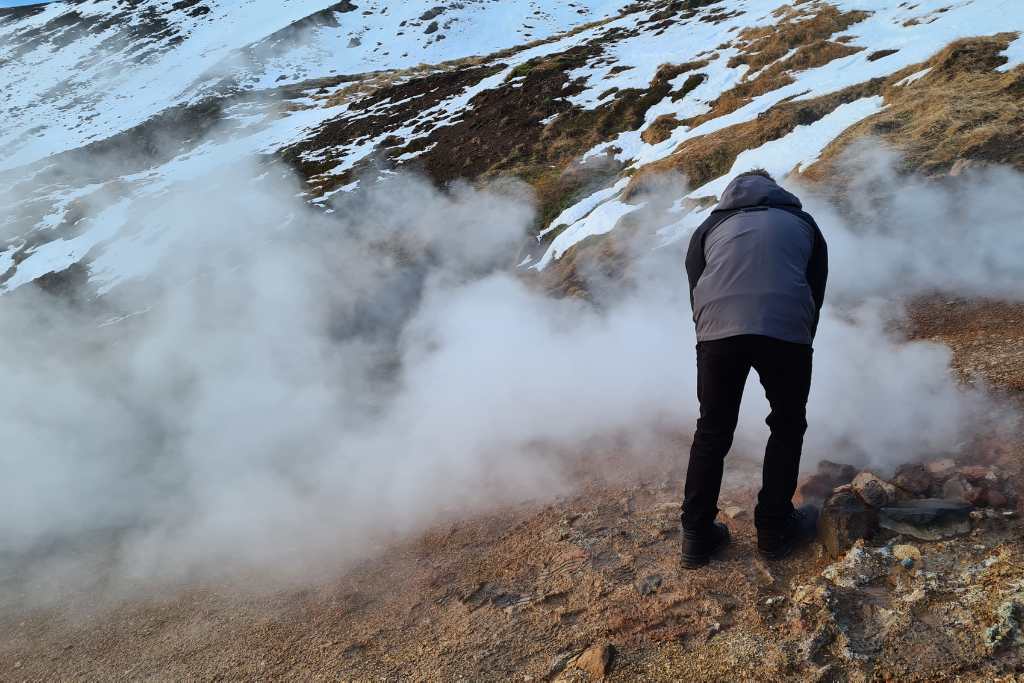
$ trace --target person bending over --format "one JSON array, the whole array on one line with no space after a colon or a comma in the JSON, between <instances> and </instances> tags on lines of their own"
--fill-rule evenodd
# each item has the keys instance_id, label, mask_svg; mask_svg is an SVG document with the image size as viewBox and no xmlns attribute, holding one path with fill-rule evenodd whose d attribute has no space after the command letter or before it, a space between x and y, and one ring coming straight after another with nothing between
<instances>
[{"instance_id":1,"label":"person bending over","mask_svg":"<svg viewBox=\"0 0 1024 683\"><path fill-rule=\"evenodd\" d=\"M701 567L730 540L726 526L715 521L725 458L732 444L745 382L752 367L757 373L771 408L767 421L771 433L764 454L762 484L755 511L758 550L767 559L780 559L814 535L818 511L810 506L796 510L793 505L806 422L806 406L811 380L812 346L824 298L827 275L827 246L819 228L797 197L780 187L766 171L758 169L739 174L726 188L717 207L692 236L685 260L696 332L698 419L686 475L682 513L682 565L687 568Z\"/></svg>"}]
</instances>

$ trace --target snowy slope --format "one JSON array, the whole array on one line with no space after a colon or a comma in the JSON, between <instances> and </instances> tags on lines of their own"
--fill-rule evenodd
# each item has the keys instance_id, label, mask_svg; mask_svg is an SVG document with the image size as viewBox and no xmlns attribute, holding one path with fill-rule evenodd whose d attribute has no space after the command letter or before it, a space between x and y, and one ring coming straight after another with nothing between
<instances>
[{"instance_id":1,"label":"snowy slope","mask_svg":"<svg viewBox=\"0 0 1024 683\"><path fill-rule=\"evenodd\" d=\"M35 193L26 200L20 192L6 200L0 191L0 235L24 236L25 228L32 230L30 240L41 240L39 245L16 239L0 254L0 275L17 263L0 287L9 291L47 273L60 271L90 256L92 280L102 293L128 278L144 276L154 268L165 251L173 246L176 226L138 218L152 213L144 208L149 201L173 193L174 188L207 175L213 177L229 172L252 156L271 153L306 136L329 119L344 115L346 105L324 105L324 101L302 97L291 101L292 106L282 111L271 98L228 108L217 138L153 167L123 176L111 176L107 182L56 184L26 178ZM189 92L167 98L162 80L138 86L158 100L156 104L139 105L146 97L133 98L124 110L96 88L93 106L105 115L79 121L75 116L57 110L52 116L59 121L63 115L81 124L70 135L84 135L88 129L93 137L103 138L178 101L188 100ZM585 32L524 50L507 60L510 66L498 76L458 94L425 114L435 117L434 127L458 116L475 94L502 81L512 66L539 55L563 50L586 39L592 33ZM76 199L103 207L75 223L74 234L66 237L53 230L73 217ZM18 223L18 218L24 204L48 207L33 227ZM56 138L67 131L55 125L56 135L39 137L39 145L54 143L71 147L68 138ZM491 4L502 22L514 18L508 5ZM353 156L352 162L372 153L372 141L356 145L361 154ZM183 57L183 48L176 48L160 64L176 63ZM29 107L28 121L40 121L39 107ZM53 170L50 164L33 171L41 177ZM469 41L461 47L468 52L479 48ZM139 67L145 73L162 68L158 65ZM30 157L8 159L9 166ZM216 35L214 25L203 30ZM404 127L410 130L418 121L411 121ZM572 17L563 13L562 18L569 22ZM41 22L42 13L31 20ZM574 17L590 16L588 11ZM52 111L43 107L45 116Z\"/></svg>"},{"instance_id":2,"label":"snowy slope","mask_svg":"<svg viewBox=\"0 0 1024 683\"><path fill-rule=\"evenodd\" d=\"M88 261L93 282L102 292L130 278L145 276L174 244L180 227L145 220L144 203L172 193L177 185L233 168L255 155L268 155L327 130L356 130L305 150L302 159L324 160L323 178L341 178L388 147L414 146L391 160L399 167L431 152L437 132L457 126L482 98L492 93L514 98L524 79L515 70L533 59L587 47L594 55L568 73L569 94L557 99L562 109L591 110L607 107L609 91L646 91L661 65L700 62L703 80L683 97L665 96L647 110L642 124L604 140L581 155L583 159L610 154L623 163L626 174L668 157L682 143L756 118L783 102L808 100L919 65L955 39L1024 29L1024 5L1014 0L921 0L836 0L830 4L840 11L864 10L866 14L836 38L859 50L816 67L791 70L792 82L759 94L731 112L673 129L663 141L647 144L641 136L659 117L670 115L681 121L709 113L718 96L758 75L738 62L742 30L779 23L784 0L737 0L705 6L695 13L664 13L682 3L607 0L414 2L291 0L278 3L147 0L135 3L87 0L77 3L55 3L30 16L0 20L0 171L17 168L125 131L175 106L219 98L224 109L220 135L129 172L43 182L52 168L38 164L16 176L24 183L15 195L0 198L0 264L0 291L9 290L78 262ZM739 154L731 171L762 165L781 175L811 163L843 130L886 107L880 96L851 101L773 141ZM564 209L537 236L552 240L523 266L543 269L588 236L607 233L638 206L623 199L629 176L620 174ZM439 63L498 50L508 51L473 63L486 72L419 108L386 98L364 108L359 98L371 97L379 76L368 73ZM684 238L704 215L679 202L675 219L660 231L667 242ZM1024 62L1023 38L1008 48L1003 72ZM692 198L717 196L725 177L692 190ZM390 85L415 79L423 70L379 77ZM602 17L606 20L563 36L559 33ZM270 92L274 96L245 100L239 92ZM902 78L901 87L912 87L925 71ZM97 208L81 218L74 208L84 202ZM427 69L431 73L459 72L456 65ZM365 89L346 90L352 75ZM672 80L674 90L688 79L685 73ZM559 118L553 114L535 124L544 127ZM819 2L802 5L808 12L826 6ZM334 188L331 193L358 187L354 182ZM327 196L312 198L328 209Z\"/></svg>"},{"instance_id":3,"label":"snowy slope","mask_svg":"<svg viewBox=\"0 0 1024 683\"><path fill-rule=\"evenodd\" d=\"M0 170L12 168L116 134L173 105L194 100L220 84L257 88L308 78L398 68L487 53L551 35L621 9L625 0L563 0L541 3L534 0L469 0L458 3L307 0L284 0L272 3L255 0L147 0L129 3L122 0L86 0L82 2L55 2L33 15L0 22Z\"/></svg>"},{"instance_id":4,"label":"snowy slope","mask_svg":"<svg viewBox=\"0 0 1024 683\"><path fill-rule=\"evenodd\" d=\"M806 100L893 73L926 59L956 39L1024 28L1024 4L1013 0L967 0L950 5L941 0L912 3L889 1L845 0L830 3L842 10L867 10L872 15L846 32L849 45L866 49L820 67L794 73L794 83L761 95L737 110L692 128L680 126L663 142L648 145L641 140L642 131L659 116L673 113L680 120L706 112L718 94L742 81L748 74L746 65L730 67L728 61L738 53L734 47L718 50L708 66L702 68L709 77L684 99L674 102L667 98L647 112L645 127L622 134L592 149L586 156L595 156L610 150L634 169L664 158L686 140L753 119L785 99ZM597 63L574 74L587 80L591 87L573 99L580 107L596 106L599 94L611 87L639 88L651 80L666 51L673 50L673 61L684 62L697 59L707 48L728 43L739 28L771 22L771 14L785 3L774 0L739 0L729 5L741 13L718 24L696 22L675 26L656 37L644 35L629 38L615 45L613 65L633 67L613 74L609 63ZM730 174L761 166L781 177L793 169L813 162L827 144L845 129L882 108L879 97L845 106L811 125L799 127L789 136L741 154ZM580 203L589 209L574 216L574 206L566 211L576 219L555 239L534 267L541 268L590 235L602 234L612 229L605 216L620 216L632 209L619 198L620 192L603 195L603 202L593 205L587 198ZM707 214L696 213L665 230L669 240L685 237ZM728 178L724 176L690 193L690 197L718 196ZM1010 61L1000 69L1007 70L1024 63L1019 39L1006 51ZM893 54L873 61L868 58L873 52L893 50ZM554 230L564 218L558 217L546 230ZM910 23L924 16L928 21Z\"/></svg>"}]
</instances>

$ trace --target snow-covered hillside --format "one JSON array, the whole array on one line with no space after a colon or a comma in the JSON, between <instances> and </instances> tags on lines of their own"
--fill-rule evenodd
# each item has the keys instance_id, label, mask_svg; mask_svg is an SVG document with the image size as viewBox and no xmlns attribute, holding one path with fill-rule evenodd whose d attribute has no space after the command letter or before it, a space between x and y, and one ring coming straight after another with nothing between
<instances>
[{"instance_id":1,"label":"snow-covered hillside","mask_svg":"<svg viewBox=\"0 0 1024 683\"><path fill-rule=\"evenodd\" d=\"M992 74L1008 74L1024 60L1024 6L1014 0L922 0L835 0L788 5L781 0L642 2L607 0L413 2L294 0L278 3L149 0L141 3L89 0L0 13L0 173L11 190L1 197L0 289L11 290L45 274L85 261L100 292L149 271L174 241L176 226L147 220L141 203L166 194L177 183L201 178L255 156L284 158L308 183L309 198L328 210L332 194L355 189L366 174L406 166L424 171L438 182L510 173L534 182L542 169L599 159L614 161L617 170L542 200L537 244L527 249L522 265L542 270L589 236L604 234L643 204L632 196L641 170L676 167L695 185L660 231L662 241L679 240L703 218L708 205L731 172L759 164L778 174L805 170L848 128L882 113L930 81L928 61L956 39L988 36L1003 42ZM786 121L727 148L726 165L700 177L683 151L778 115Z\"/></svg>"},{"instance_id":2,"label":"snow-covered hillside","mask_svg":"<svg viewBox=\"0 0 1024 683\"><path fill-rule=\"evenodd\" d=\"M229 87L264 88L311 78L401 68L487 53L543 38L618 11L625 0L558 0L554 2L474 0L452 3L308 0L286 0L279 2L200 0L127 2L116 0L87 0L83 2L52 2L33 13L9 10L0 16L0 99L4 114L0 127L0 171L116 134L174 105L195 100L211 93L224 94Z\"/></svg>"}]
</instances>

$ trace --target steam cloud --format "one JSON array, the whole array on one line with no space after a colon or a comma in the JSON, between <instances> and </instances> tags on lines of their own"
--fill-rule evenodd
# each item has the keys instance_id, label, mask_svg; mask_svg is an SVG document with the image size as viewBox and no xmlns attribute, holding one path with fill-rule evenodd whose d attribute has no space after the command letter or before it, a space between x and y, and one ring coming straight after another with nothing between
<instances>
[{"instance_id":1,"label":"steam cloud","mask_svg":"<svg viewBox=\"0 0 1024 683\"><path fill-rule=\"evenodd\" d=\"M247 571L294 580L365 557L390 540L444 519L527 498L548 498L571 487L572 454L590 440L624 435L640 441L658 430L691 431L696 415L693 329L679 250L641 247L629 289L596 287L597 305L545 297L515 276L511 262L532 221L532 208L521 187L437 190L415 177L393 177L339 203L330 217L308 209L295 198L299 187L261 169L243 168L182 187L133 210L181 235L154 276L80 307L25 286L2 300L0 320L7 341L0 363L6 389L0 395L0 500L0 579L34 601L80 588L101 574L114 586L134 580L162 583L221 577ZM905 342L889 330L904 297L933 291L1009 297L1024 273L1012 198L1024 196L1024 176L999 168L944 184L895 176L895 160L888 153L864 149L850 162L849 211L842 215L822 198L806 197L831 245L830 297L817 340L805 462L830 457L879 467L955 448L987 417L999 413L982 389L961 388L948 372L950 352L938 344ZM766 405L752 376L734 451L755 454L764 445ZM98 324L98 309L139 314Z\"/></svg>"}]
</instances>

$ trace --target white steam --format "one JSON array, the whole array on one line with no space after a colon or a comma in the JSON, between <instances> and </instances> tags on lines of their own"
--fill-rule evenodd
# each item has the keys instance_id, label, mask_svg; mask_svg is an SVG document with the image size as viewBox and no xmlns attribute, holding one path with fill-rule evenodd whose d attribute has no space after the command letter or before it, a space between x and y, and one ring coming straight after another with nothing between
<instances>
[{"instance_id":1,"label":"white steam","mask_svg":"<svg viewBox=\"0 0 1024 683\"><path fill-rule=\"evenodd\" d=\"M25 286L0 302L0 325L8 342L0 359L6 389L0 394L0 500L0 580L35 597L54 589L77 589L100 574L114 584L224 577L242 571L295 579L369 555L389 540L444 519L518 500L549 497L570 487L574 452L603 436L642 439L655 430L691 431L696 416L693 332L680 253L644 248L630 286L592 304L547 298L510 273L515 254L533 218L521 189L438 191L416 178L393 178L337 205L332 217L308 210L276 175L241 168L173 191L134 210L183 234L153 277L81 308ZM948 371L949 352L940 345L902 342L887 331L894 314L887 300L947 286L973 295L1005 293L1024 265L1001 253L1007 240L1020 239L1007 210L992 214L992 197L1023 197L1024 179L1008 171L995 171L949 189L901 178L898 211L852 222L812 201L832 250L831 307L825 312L816 347L806 462L826 457L882 465L955 449L991 407L981 390L960 388ZM763 447L765 405L752 376L735 450L754 454ZM865 187L889 172L889 162L876 160L856 170ZM99 326L96 308L141 314Z\"/></svg>"}]
</instances>

